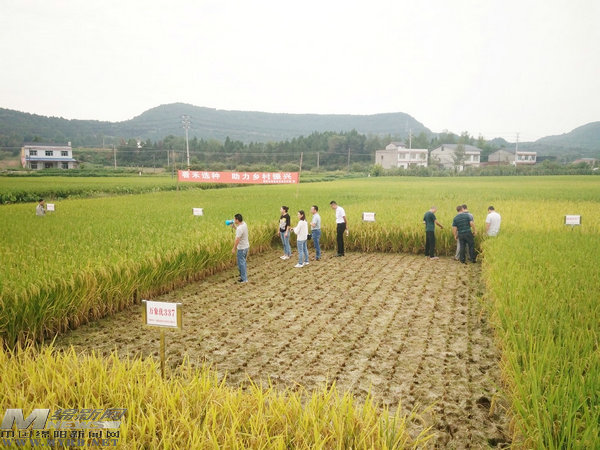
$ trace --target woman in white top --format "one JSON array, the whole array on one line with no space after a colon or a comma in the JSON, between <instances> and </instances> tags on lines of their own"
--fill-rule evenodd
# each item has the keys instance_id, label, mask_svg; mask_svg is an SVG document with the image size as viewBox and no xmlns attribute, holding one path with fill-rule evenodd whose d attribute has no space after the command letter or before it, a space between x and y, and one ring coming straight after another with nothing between
<instances>
[{"instance_id":1,"label":"woman in white top","mask_svg":"<svg viewBox=\"0 0 600 450\"><path fill-rule=\"evenodd\" d=\"M298 213L298 217L299 221L296 227L292 228L294 232L297 236L298 264L294 267L299 268L309 264L307 241L308 233L308 224L305 217L305 212L301 209Z\"/></svg>"}]
</instances>

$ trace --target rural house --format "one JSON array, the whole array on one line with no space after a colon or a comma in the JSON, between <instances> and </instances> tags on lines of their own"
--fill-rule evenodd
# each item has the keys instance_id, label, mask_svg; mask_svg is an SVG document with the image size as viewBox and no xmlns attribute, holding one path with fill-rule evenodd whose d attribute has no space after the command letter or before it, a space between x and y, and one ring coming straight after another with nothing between
<instances>
[{"instance_id":1,"label":"rural house","mask_svg":"<svg viewBox=\"0 0 600 450\"><path fill-rule=\"evenodd\" d=\"M467 167L479 167L480 163L480 159L481 149L470 145L463 145L464 151L464 157L462 161L456 161L456 152L459 145L457 144L443 144L443 145L431 151L431 160L437 161L442 167L450 169L455 168L455 167L460 171Z\"/></svg>"},{"instance_id":2,"label":"rural house","mask_svg":"<svg viewBox=\"0 0 600 450\"><path fill-rule=\"evenodd\" d=\"M21 159L22 167L34 170L49 169L73 169L78 167L78 161L73 158L71 144L70 142L66 145L32 143L26 144L22 147L21 154Z\"/></svg>"},{"instance_id":3,"label":"rural house","mask_svg":"<svg viewBox=\"0 0 600 450\"><path fill-rule=\"evenodd\" d=\"M536 164L537 154L537 152L516 151L516 165L532 165Z\"/></svg>"},{"instance_id":4,"label":"rural house","mask_svg":"<svg viewBox=\"0 0 600 450\"><path fill-rule=\"evenodd\" d=\"M488 157L488 161L489 165L506 165L514 163L514 152L509 151L505 149L501 149L491 153Z\"/></svg>"},{"instance_id":5,"label":"rural house","mask_svg":"<svg viewBox=\"0 0 600 450\"><path fill-rule=\"evenodd\" d=\"M402 143L396 142L392 142L383 150L376 150L375 164L381 165L384 169L399 168L407 169L410 167L427 167L428 161L428 149L407 149Z\"/></svg>"}]
</instances>

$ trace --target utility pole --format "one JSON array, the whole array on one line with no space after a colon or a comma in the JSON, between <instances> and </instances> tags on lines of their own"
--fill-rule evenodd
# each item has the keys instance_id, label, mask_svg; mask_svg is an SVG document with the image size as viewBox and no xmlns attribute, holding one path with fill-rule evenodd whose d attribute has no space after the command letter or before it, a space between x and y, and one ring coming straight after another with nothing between
<instances>
[{"instance_id":1,"label":"utility pole","mask_svg":"<svg viewBox=\"0 0 600 450\"><path fill-rule=\"evenodd\" d=\"M300 181L300 178L302 170L303 156L303 152L301 152L299 166L298 183L297 185L296 198L298 198Z\"/></svg>"},{"instance_id":2,"label":"utility pole","mask_svg":"<svg viewBox=\"0 0 600 450\"><path fill-rule=\"evenodd\" d=\"M515 168L517 165L517 158L518 148L519 136L519 132L517 132L516 135L515 152Z\"/></svg>"},{"instance_id":3,"label":"utility pole","mask_svg":"<svg viewBox=\"0 0 600 450\"><path fill-rule=\"evenodd\" d=\"M113 151L114 163L114 167L115 171L117 169L116 154L116 148L114 144L113 145Z\"/></svg>"},{"instance_id":4,"label":"utility pole","mask_svg":"<svg viewBox=\"0 0 600 450\"><path fill-rule=\"evenodd\" d=\"M186 142L187 166L188 170L190 167L189 144L188 136L188 132L190 125L190 120L189 116L185 115L182 116L182 122L184 130L185 128Z\"/></svg>"},{"instance_id":5,"label":"utility pole","mask_svg":"<svg viewBox=\"0 0 600 450\"><path fill-rule=\"evenodd\" d=\"M348 156L347 167L347 171L350 172L350 154L351 150L349 146L348 151Z\"/></svg>"},{"instance_id":6,"label":"utility pole","mask_svg":"<svg viewBox=\"0 0 600 450\"><path fill-rule=\"evenodd\" d=\"M409 129L409 150L412 149L412 131L413 130Z\"/></svg>"},{"instance_id":7,"label":"utility pole","mask_svg":"<svg viewBox=\"0 0 600 450\"><path fill-rule=\"evenodd\" d=\"M317 170L319 170L320 160L320 152L317 152Z\"/></svg>"}]
</instances>

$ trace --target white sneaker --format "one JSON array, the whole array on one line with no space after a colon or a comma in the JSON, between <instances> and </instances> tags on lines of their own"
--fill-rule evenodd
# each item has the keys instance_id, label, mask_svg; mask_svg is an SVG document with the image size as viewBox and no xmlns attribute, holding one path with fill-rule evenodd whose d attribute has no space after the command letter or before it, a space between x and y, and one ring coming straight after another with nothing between
<instances>
[{"instance_id":1,"label":"white sneaker","mask_svg":"<svg viewBox=\"0 0 600 450\"><path fill-rule=\"evenodd\" d=\"M293 267L297 268L301 268L305 265L301 264L297 264Z\"/></svg>"},{"instance_id":2,"label":"white sneaker","mask_svg":"<svg viewBox=\"0 0 600 450\"><path fill-rule=\"evenodd\" d=\"M309 262L305 262L304 265L309 265Z\"/></svg>"},{"instance_id":3,"label":"white sneaker","mask_svg":"<svg viewBox=\"0 0 600 450\"><path fill-rule=\"evenodd\" d=\"M291 257L290 256L284 255L280 257L282 260L287 260Z\"/></svg>"}]
</instances>

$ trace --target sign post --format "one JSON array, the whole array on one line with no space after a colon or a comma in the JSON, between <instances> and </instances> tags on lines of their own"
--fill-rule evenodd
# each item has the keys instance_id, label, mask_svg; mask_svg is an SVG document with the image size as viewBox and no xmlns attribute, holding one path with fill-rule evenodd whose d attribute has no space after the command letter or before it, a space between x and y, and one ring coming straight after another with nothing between
<instances>
[{"instance_id":1,"label":"sign post","mask_svg":"<svg viewBox=\"0 0 600 450\"><path fill-rule=\"evenodd\" d=\"M363 212L362 215L362 220L365 222L375 222L375 217L376 213L374 212Z\"/></svg>"},{"instance_id":2,"label":"sign post","mask_svg":"<svg viewBox=\"0 0 600 450\"><path fill-rule=\"evenodd\" d=\"M143 316L143 321L146 325L159 327L161 328L160 337L161 374L163 379L165 378L165 328L174 328L181 329L182 325L182 303L158 302L146 300L141 300L144 305Z\"/></svg>"},{"instance_id":3,"label":"sign post","mask_svg":"<svg viewBox=\"0 0 600 450\"><path fill-rule=\"evenodd\" d=\"M581 215L565 215L565 217L564 221L565 225L571 226L571 231L576 226L577 226L581 225Z\"/></svg>"}]
</instances>

